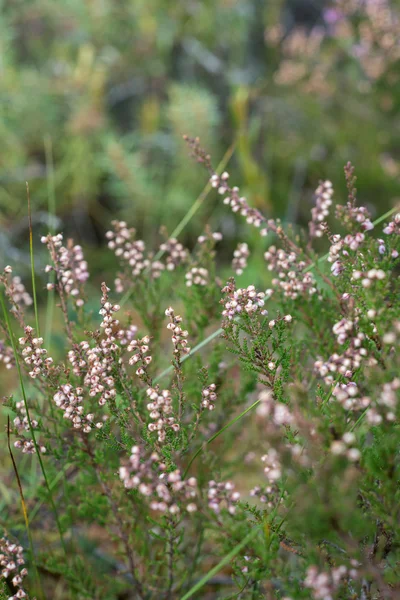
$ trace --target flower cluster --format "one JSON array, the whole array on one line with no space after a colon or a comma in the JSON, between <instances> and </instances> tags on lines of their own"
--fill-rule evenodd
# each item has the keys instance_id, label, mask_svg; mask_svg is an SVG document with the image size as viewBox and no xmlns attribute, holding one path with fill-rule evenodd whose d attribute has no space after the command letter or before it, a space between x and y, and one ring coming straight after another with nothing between
<instances>
[{"instance_id":1,"label":"flower cluster","mask_svg":"<svg viewBox=\"0 0 400 600\"><path fill-rule=\"evenodd\" d=\"M18 438L14 443L14 447L18 448L25 454L34 454L36 450L33 440L25 438L23 435L24 432L29 432L30 430L29 422L24 402L20 401L15 404L15 410L17 414L13 421L16 434ZM38 420L30 418L30 422L32 429L37 429L38 425ZM43 455L46 451L46 447L42 445L38 448Z\"/></svg>"},{"instance_id":2,"label":"flower cluster","mask_svg":"<svg viewBox=\"0 0 400 600\"><path fill-rule=\"evenodd\" d=\"M74 429L80 430L88 434L92 429L94 424L94 414L84 414L83 401L83 388L79 387L75 388L69 384L62 384L53 397L53 399L58 408L64 411L64 418L69 420L72 422ZM103 427L103 423L98 421L95 425L99 430Z\"/></svg>"},{"instance_id":3,"label":"flower cluster","mask_svg":"<svg viewBox=\"0 0 400 600\"><path fill-rule=\"evenodd\" d=\"M269 448L268 453L261 457L261 460L264 464L264 473L269 481L274 482L281 478L282 470L281 463L279 459L279 454L275 448Z\"/></svg>"},{"instance_id":4,"label":"flower cluster","mask_svg":"<svg viewBox=\"0 0 400 600\"><path fill-rule=\"evenodd\" d=\"M119 342L120 346L126 346L132 342L132 341L135 337L138 329L136 325L131 324L128 327L119 329L117 333L116 332L116 336Z\"/></svg>"},{"instance_id":5,"label":"flower cluster","mask_svg":"<svg viewBox=\"0 0 400 600\"><path fill-rule=\"evenodd\" d=\"M167 255L166 262L166 269L169 271L173 271L179 266L187 262L188 258L188 252L186 248L175 238L171 238L167 240L167 241L160 245L160 250Z\"/></svg>"},{"instance_id":6,"label":"flower cluster","mask_svg":"<svg viewBox=\"0 0 400 600\"><path fill-rule=\"evenodd\" d=\"M74 300L77 307L81 307L84 303L83 292L83 286L89 277L88 265L84 258L82 249L80 245L74 245L72 240L68 240L66 247L62 245L63 239L63 235L60 233L53 236L49 234L41 238L42 243L46 244L51 256L54 266L48 265L45 272L56 271L58 282L67 296L71 296ZM46 286L49 290L53 289L54 284L50 283Z\"/></svg>"},{"instance_id":7,"label":"flower cluster","mask_svg":"<svg viewBox=\"0 0 400 600\"><path fill-rule=\"evenodd\" d=\"M310 589L314 600L333 600L336 592L345 578L357 578L358 573L355 567L349 570L346 566L342 565L332 568L330 572L320 572L317 567L313 565L308 568L306 578L304 582L305 587Z\"/></svg>"},{"instance_id":8,"label":"flower cluster","mask_svg":"<svg viewBox=\"0 0 400 600\"><path fill-rule=\"evenodd\" d=\"M395 234L396 235L400 235L400 213L398 213L394 216L393 221L392 221L383 229L383 233L387 235L391 235Z\"/></svg>"},{"instance_id":9,"label":"flower cluster","mask_svg":"<svg viewBox=\"0 0 400 600\"><path fill-rule=\"evenodd\" d=\"M218 232L215 232L207 231L206 234L199 236L197 240L200 245L201 245L205 244L208 240L213 242L213 243L221 241L223 237L222 233Z\"/></svg>"},{"instance_id":10,"label":"flower cluster","mask_svg":"<svg viewBox=\"0 0 400 600\"><path fill-rule=\"evenodd\" d=\"M11 312L15 318L19 321L20 325L24 326L24 317L23 308L32 305L33 301L22 282L20 277L18 276L11 277L12 271L11 266L7 265L4 269L2 273L0 273L0 283L4 284L5 293L11 304Z\"/></svg>"},{"instance_id":11,"label":"flower cluster","mask_svg":"<svg viewBox=\"0 0 400 600\"><path fill-rule=\"evenodd\" d=\"M228 297L221 300L221 304L223 304L224 308L222 312L222 316L230 321L243 312L250 314L254 314L258 313L262 315L269 314L264 308L265 300L268 295L263 292L257 292L254 285L250 285L246 288L241 288L237 289L233 280L230 280L222 290L222 293Z\"/></svg>"},{"instance_id":12,"label":"flower cluster","mask_svg":"<svg viewBox=\"0 0 400 600\"><path fill-rule=\"evenodd\" d=\"M8 347L3 340L0 340L0 361L4 364L6 369L10 369L14 367L15 365L15 361L13 352L12 348Z\"/></svg>"},{"instance_id":13,"label":"flower cluster","mask_svg":"<svg viewBox=\"0 0 400 600\"><path fill-rule=\"evenodd\" d=\"M76 376L80 376L86 374L88 365L87 358L87 352L90 348L90 344L86 341L83 341L78 344L74 345L73 349L68 352L68 359L72 366L72 371Z\"/></svg>"},{"instance_id":14,"label":"flower cluster","mask_svg":"<svg viewBox=\"0 0 400 600\"><path fill-rule=\"evenodd\" d=\"M250 256L250 252L247 243L239 243L234 253L234 257L232 263L232 267L237 275L241 275L247 266L247 260Z\"/></svg>"},{"instance_id":15,"label":"flower cluster","mask_svg":"<svg viewBox=\"0 0 400 600\"><path fill-rule=\"evenodd\" d=\"M219 513L224 506L232 516L236 511L236 505L240 498L240 493L235 490L235 485L231 482L222 482L218 483L213 480L209 481L208 498L208 505L215 513Z\"/></svg>"},{"instance_id":16,"label":"flower cluster","mask_svg":"<svg viewBox=\"0 0 400 600\"><path fill-rule=\"evenodd\" d=\"M113 229L105 233L108 240L108 246L128 269L131 275L135 278L139 277L145 271L149 271L153 279L157 279L165 268L164 264L159 261L152 262L151 257L145 255L146 249L144 241L140 240L135 240L135 228L128 228L126 222L115 220L111 222ZM116 291L121 292L125 289L124 277L118 277L115 281Z\"/></svg>"},{"instance_id":17,"label":"flower cluster","mask_svg":"<svg viewBox=\"0 0 400 600\"><path fill-rule=\"evenodd\" d=\"M359 331L357 327L358 317L354 321L344 318L333 326L333 331L337 338L338 343L342 345L348 342L348 345L342 354L335 353L331 355L328 361L318 360L314 364L315 369L328 385L333 384L333 374L337 373L349 379L351 379L355 370L359 368L363 359L365 359L368 355L367 349L362 346L366 338L365 334Z\"/></svg>"},{"instance_id":18,"label":"flower cluster","mask_svg":"<svg viewBox=\"0 0 400 600\"><path fill-rule=\"evenodd\" d=\"M231 207L233 212L238 212L246 218L246 222L253 225L258 228L265 222L265 217L256 209L249 206L247 199L239 194L239 188L235 186L232 189L228 184L229 175L226 171L219 175L215 173L211 176L210 181L212 187L217 189L219 194L226 196L223 202Z\"/></svg>"},{"instance_id":19,"label":"flower cluster","mask_svg":"<svg viewBox=\"0 0 400 600\"><path fill-rule=\"evenodd\" d=\"M383 343L390 346L394 344L400 340L400 320L395 320L392 325L393 329L390 330L385 333L382 338Z\"/></svg>"},{"instance_id":20,"label":"flower cluster","mask_svg":"<svg viewBox=\"0 0 400 600\"><path fill-rule=\"evenodd\" d=\"M25 337L18 338L20 345L24 347L22 354L24 358L24 362L33 369L29 372L30 377L35 378L39 376L47 377L49 373L49 370L53 363L53 359L50 357L46 357L47 353L47 350L41 347L43 344L43 338L33 336L33 328L29 326L24 327Z\"/></svg>"},{"instance_id":21,"label":"flower cluster","mask_svg":"<svg viewBox=\"0 0 400 600\"><path fill-rule=\"evenodd\" d=\"M380 255L384 255L385 254L387 249L386 246L386 242L383 238L379 238L377 239L378 247L378 251ZM399 253L397 249L392 249L390 254L391 258L395 259L399 257ZM385 233L385 229L387 232L387 227L383 230ZM390 232L393 233L393 231Z\"/></svg>"},{"instance_id":22,"label":"flower cluster","mask_svg":"<svg viewBox=\"0 0 400 600\"><path fill-rule=\"evenodd\" d=\"M359 397L359 390L357 384L354 382L350 382L346 383L337 383L334 388L332 392L332 396L341 404L346 411L350 410L355 411L362 410L366 408L370 405L370 399L367 397Z\"/></svg>"},{"instance_id":23,"label":"flower cluster","mask_svg":"<svg viewBox=\"0 0 400 600\"><path fill-rule=\"evenodd\" d=\"M310 238L319 238L323 236L326 228L325 224L328 216L330 207L332 204L333 188L331 182L327 180L320 183L315 193L315 205L312 209L311 214L312 217L309 223L309 230Z\"/></svg>"},{"instance_id":24,"label":"flower cluster","mask_svg":"<svg viewBox=\"0 0 400 600\"><path fill-rule=\"evenodd\" d=\"M161 443L165 442L167 429L171 429L175 432L179 431L180 427L173 416L172 396L169 390L160 390L158 386L154 387L149 387L147 390L147 395L151 401L147 404L147 408L150 414L149 415L153 421L147 425L150 432L157 432L158 436L158 441Z\"/></svg>"},{"instance_id":25,"label":"flower cluster","mask_svg":"<svg viewBox=\"0 0 400 600\"><path fill-rule=\"evenodd\" d=\"M207 269L200 267L194 267L185 275L186 281L186 287L190 287L194 285L199 286L206 286L209 281L209 273Z\"/></svg>"},{"instance_id":26,"label":"flower cluster","mask_svg":"<svg viewBox=\"0 0 400 600\"><path fill-rule=\"evenodd\" d=\"M271 509L275 507L280 503L283 503L286 495L287 497L287 492L282 494L282 493L277 484L272 483L262 487L256 486L250 490L249 495L252 497L258 498L262 504L266 504L267 508Z\"/></svg>"},{"instance_id":27,"label":"flower cluster","mask_svg":"<svg viewBox=\"0 0 400 600\"><path fill-rule=\"evenodd\" d=\"M330 450L332 454L339 456L346 456L350 461L355 462L359 460L361 456L360 450L354 446L356 439L355 433L350 432L346 432L340 440L335 440L331 443Z\"/></svg>"},{"instance_id":28,"label":"flower cluster","mask_svg":"<svg viewBox=\"0 0 400 600\"><path fill-rule=\"evenodd\" d=\"M365 288L371 287L372 283L377 280L380 281L384 280L386 277L385 271L381 269L377 269L373 268L368 271L369 272L364 273L358 270L353 271L351 277L352 281L361 280L361 285Z\"/></svg>"},{"instance_id":29,"label":"flower cluster","mask_svg":"<svg viewBox=\"0 0 400 600\"><path fill-rule=\"evenodd\" d=\"M217 386L213 383L203 388L202 393L202 399L201 406L203 409L207 409L211 411L215 409L215 402L217 398L217 394L215 392Z\"/></svg>"},{"instance_id":30,"label":"flower cluster","mask_svg":"<svg viewBox=\"0 0 400 600\"><path fill-rule=\"evenodd\" d=\"M10 289L12 296L13 302L18 305L22 304L26 306L31 306L33 302L32 298L25 288L24 284L19 276L13 276L11 282Z\"/></svg>"},{"instance_id":31,"label":"flower cluster","mask_svg":"<svg viewBox=\"0 0 400 600\"><path fill-rule=\"evenodd\" d=\"M28 598L28 595L24 588L23 579L28 575L28 570L24 567L25 563L23 556L23 547L14 543L11 543L6 537L0 538L0 563L1 569L0 574L1 578L11 581L12 585L17 589L16 593L8 597L8 600L17 600L23 598Z\"/></svg>"},{"instance_id":32,"label":"flower cluster","mask_svg":"<svg viewBox=\"0 0 400 600\"><path fill-rule=\"evenodd\" d=\"M126 489L138 489L140 494L148 500L150 509L156 511L173 515L180 513L180 505L184 505L186 510L190 513L197 511L197 506L194 500L197 495L197 481L193 476L186 481L182 479L179 469L171 472L166 472L166 466L160 459L159 455L154 452L146 459L144 451L138 446L133 446L128 464L119 468L119 475Z\"/></svg>"},{"instance_id":33,"label":"flower cluster","mask_svg":"<svg viewBox=\"0 0 400 600\"><path fill-rule=\"evenodd\" d=\"M170 307L165 310L165 314L169 319L170 322L168 323L167 328L172 331L172 340L174 347L174 352L179 362L181 354L185 355L190 353L190 349L187 339L188 335L188 330L182 330L181 326L179 325L182 321L182 317L179 315L175 315L174 309Z\"/></svg>"},{"instance_id":34,"label":"flower cluster","mask_svg":"<svg viewBox=\"0 0 400 600\"><path fill-rule=\"evenodd\" d=\"M269 388L261 391L258 397L260 403L257 408L257 415L267 418L272 421L273 424L278 426L283 425L290 425L295 421L287 405L280 402L275 402L272 391Z\"/></svg>"},{"instance_id":35,"label":"flower cluster","mask_svg":"<svg viewBox=\"0 0 400 600\"><path fill-rule=\"evenodd\" d=\"M87 349L88 370L84 381L89 388L89 396L94 397L100 394L98 402L101 407L111 398L115 397L116 393L114 379L111 373L115 362L113 355L119 349L116 343L116 338L113 331L119 327L119 321L114 318L114 314L120 310L120 306L116 304L114 305L110 302L108 296L109 289L104 282L101 287L102 291L101 303L102 307L99 312L103 319L99 326L104 329L105 336L97 345L92 348Z\"/></svg>"},{"instance_id":36,"label":"flower cluster","mask_svg":"<svg viewBox=\"0 0 400 600\"><path fill-rule=\"evenodd\" d=\"M140 377L145 377L147 366L152 362L152 357L148 355L150 338L149 336L144 336L141 340L133 339L130 343L128 347L128 352L134 352L133 356L130 357L129 362L130 365L137 365L136 374Z\"/></svg>"},{"instance_id":37,"label":"flower cluster","mask_svg":"<svg viewBox=\"0 0 400 600\"><path fill-rule=\"evenodd\" d=\"M338 218L345 222L353 222L361 227L361 231L368 231L373 230L374 226L370 218L370 214L367 208L362 206L355 206L350 202L345 206L337 205L336 210L336 214Z\"/></svg>"},{"instance_id":38,"label":"flower cluster","mask_svg":"<svg viewBox=\"0 0 400 600\"><path fill-rule=\"evenodd\" d=\"M400 379L396 377L390 382L384 383L373 405L372 404L366 414L367 421L372 425L379 425L384 419L389 422L396 422L396 408L398 407L400 399L399 397L400 383Z\"/></svg>"},{"instance_id":39,"label":"flower cluster","mask_svg":"<svg viewBox=\"0 0 400 600\"><path fill-rule=\"evenodd\" d=\"M264 257L268 264L268 270L276 273L278 277L272 280L272 285L282 291L285 297L295 299L302 295L313 295L317 292L315 279L311 271L304 272L306 264L303 260L298 260L295 252L286 252L282 249L278 249L273 245L265 252Z\"/></svg>"}]
</instances>

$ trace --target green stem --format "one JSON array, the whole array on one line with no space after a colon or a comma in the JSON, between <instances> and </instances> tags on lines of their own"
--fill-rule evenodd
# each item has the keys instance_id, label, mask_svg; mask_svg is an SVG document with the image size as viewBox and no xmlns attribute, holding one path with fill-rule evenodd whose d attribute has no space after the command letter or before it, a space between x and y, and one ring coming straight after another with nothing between
<instances>
[{"instance_id":1,"label":"green stem","mask_svg":"<svg viewBox=\"0 0 400 600\"><path fill-rule=\"evenodd\" d=\"M11 343L14 355L19 378L22 395L30 432L43 476L56 522L62 547L66 556L67 554L66 548L61 526L51 490L38 445L36 439L35 432L32 425L28 403L19 362L19 358L16 347L15 340L2 291L0 291L0 304L1 304Z\"/></svg>"}]
</instances>

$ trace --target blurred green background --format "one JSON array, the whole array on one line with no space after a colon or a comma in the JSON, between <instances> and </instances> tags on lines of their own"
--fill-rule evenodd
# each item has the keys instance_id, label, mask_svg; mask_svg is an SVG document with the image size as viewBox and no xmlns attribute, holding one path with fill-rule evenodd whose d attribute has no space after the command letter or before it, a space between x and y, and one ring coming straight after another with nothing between
<instances>
[{"instance_id":1,"label":"blurred green background","mask_svg":"<svg viewBox=\"0 0 400 600\"><path fill-rule=\"evenodd\" d=\"M124 218L152 248L159 242L159 227L165 225L170 234L206 184L206 173L190 159L181 134L198 135L217 164L233 142L236 146L228 169L251 203L268 214L298 223L306 223L318 179L330 178L344 201L343 165L350 159L356 165L360 200L376 214L392 206L400 192L399 49L398 2L386 0L286 0L62 0L1 0L0 47L0 128L1 150L0 173L0 255L4 264L10 263L19 271L29 269L27 207L25 181L29 181L36 239L48 230L48 197L55 193L58 228L96 253L111 219ZM225 234L230 249L244 236L245 226L220 204L213 192L180 237L189 247L208 221ZM97 260L95 269L104 270L107 264ZM38 269L43 261L38 248Z\"/></svg>"}]
</instances>

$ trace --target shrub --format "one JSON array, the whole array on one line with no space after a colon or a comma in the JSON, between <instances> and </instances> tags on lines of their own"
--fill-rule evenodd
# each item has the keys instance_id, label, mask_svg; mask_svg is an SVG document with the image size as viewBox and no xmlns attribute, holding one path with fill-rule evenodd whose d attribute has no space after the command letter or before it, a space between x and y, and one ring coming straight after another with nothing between
<instances>
[{"instance_id":1,"label":"shrub","mask_svg":"<svg viewBox=\"0 0 400 600\"><path fill-rule=\"evenodd\" d=\"M345 599L396 598L400 588L398 573L399 549L399 362L400 318L398 273L400 214L393 209L373 223L366 208L358 204L353 165L344 167L349 199L330 215L335 193L329 180L319 183L308 231L298 231L266 217L231 185L228 173L217 174L197 139L187 138L193 156L206 167L211 184L230 208L266 238L265 268L257 273L257 285L239 285L233 277L224 277L217 258L222 235L206 228L192 253L168 236L155 255L125 222L115 220L106 237L120 264L114 280L102 283L98 301L100 322L92 311L84 288L90 272L81 247L53 232L41 239L49 251L49 308L56 296L64 322L64 339L59 357L49 329L42 338L38 316L26 310L33 300L8 265L2 273L1 361L19 377L20 390L5 399L9 446L21 503L8 504L0 553L3 576L12 598L53 597L56 587L65 598L165 598L216 597L220 598ZM232 270L245 278L251 244L243 244L234 252ZM29 557L30 575L26 580L23 553ZM329 244L328 254L319 254L325 243Z\"/></svg>"}]
</instances>

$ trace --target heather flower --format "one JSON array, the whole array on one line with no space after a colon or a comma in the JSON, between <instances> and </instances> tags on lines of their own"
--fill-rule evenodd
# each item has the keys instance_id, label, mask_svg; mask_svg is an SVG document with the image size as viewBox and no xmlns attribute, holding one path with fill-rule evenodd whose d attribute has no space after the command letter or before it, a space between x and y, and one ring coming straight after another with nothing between
<instances>
[{"instance_id":1,"label":"heather flower","mask_svg":"<svg viewBox=\"0 0 400 600\"><path fill-rule=\"evenodd\" d=\"M128 228L126 221L122 221L112 220L113 230L107 231L105 236L108 240L108 247L113 251L125 269L125 274L118 277L115 281L116 290L120 292L124 291L128 283L132 281L132 275L134 280L140 277L145 272L149 271L152 279L158 279L165 268L164 264L159 261L152 262L152 256L146 254L146 247L144 241L135 239L135 228Z\"/></svg>"},{"instance_id":2,"label":"heather flower","mask_svg":"<svg viewBox=\"0 0 400 600\"><path fill-rule=\"evenodd\" d=\"M108 296L109 289L104 282L101 287L102 291L101 303L102 307L99 312L103 319L99 326L104 330L105 337L99 341L96 346L87 348L87 355L88 369L84 381L89 388L89 395L92 397L100 395L98 402L101 407L111 398L116 396L115 384L112 372L115 360L114 355L119 349L114 332L119 328L119 321L114 318L114 314L120 310L120 305L110 303Z\"/></svg>"},{"instance_id":3,"label":"heather flower","mask_svg":"<svg viewBox=\"0 0 400 600\"><path fill-rule=\"evenodd\" d=\"M231 481L218 483L213 480L209 481L208 498L208 505L215 513L219 514L222 508L226 508L231 515L235 514L236 510L236 505L240 498L240 493L235 490L235 486Z\"/></svg>"},{"instance_id":4,"label":"heather flower","mask_svg":"<svg viewBox=\"0 0 400 600\"><path fill-rule=\"evenodd\" d=\"M215 232L207 231L206 234L199 236L197 240L200 245L204 244L208 241L217 242L222 241L223 237L222 233L218 232Z\"/></svg>"},{"instance_id":5,"label":"heather flower","mask_svg":"<svg viewBox=\"0 0 400 600\"><path fill-rule=\"evenodd\" d=\"M288 253L282 249L278 249L273 245L265 252L264 257L268 265L268 270L276 273L277 277L272 280L272 285L282 291L284 296L294 300L303 295L307 295L311 296L317 292L315 279L311 271L304 272L306 266L306 262L302 260L298 260L297 254L293 251Z\"/></svg>"},{"instance_id":6,"label":"heather flower","mask_svg":"<svg viewBox=\"0 0 400 600\"><path fill-rule=\"evenodd\" d=\"M120 346L127 346L131 344L131 343L135 338L138 329L136 325L131 324L128 327L119 329L119 330L116 334L116 336L119 342Z\"/></svg>"},{"instance_id":7,"label":"heather flower","mask_svg":"<svg viewBox=\"0 0 400 600\"><path fill-rule=\"evenodd\" d=\"M5 293L11 305L11 311L22 327L24 324L24 308L32 305L33 301L31 296L26 290L19 276L11 277L12 271L11 266L7 265L0 275L0 281L4 286Z\"/></svg>"},{"instance_id":8,"label":"heather flower","mask_svg":"<svg viewBox=\"0 0 400 600\"><path fill-rule=\"evenodd\" d=\"M311 212L312 218L309 224L309 228L310 238L320 238L324 234L326 227L326 221L329 215L329 210L332 203L333 190L331 181L322 181L319 185L315 193L315 205Z\"/></svg>"},{"instance_id":9,"label":"heather flower","mask_svg":"<svg viewBox=\"0 0 400 600\"><path fill-rule=\"evenodd\" d=\"M341 439L333 441L330 446L330 450L333 455L342 456L346 456L350 461L354 462L359 460L361 456L361 453L358 448L354 447L354 444L356 440L355 434L351 432L348 432L343 435Z\"/></svg>"},{"instance_id":10,"label":"heather flower","mask_svg":"<svg viewBox=\"0 0 400 600\"><path fill-rule=\"evenodd\" d=\"M147 368L150 364L152 362L152 358L149 354L149 348L150 336L144 336L141 340L133 339L128 346L128 351L134 353L129 360L129 364L137 366L136 374L145 380L149 381L149 377L147 374Z\"/></svg>"},{"instance_id":11,"label":"heather flower","mask_svg":"<svg viewBox=\"0 0 400 600\"><path fill-rule=\"evenodd\" d=\"M257 292L254 285L251 285L246 288L241 288L237 289L233 280L232 280L222 289L222 293L227 297L220 301L224 305L224 309L222 312L222 316L230 320L242 313L242 311L248 314L254 314L258 313L264 316L269 312L263 308L265 303L266 294L263 292Z\"/></svg>"},{"instance_id":12,"label":"heather flower","mask_svg":"<svg viewBox=\"0 0 400 600\"><path fill-rule=\"evenodd\" d=\"M304 582L305 587L310 589L314 600L333 600L337 591L344 580L350 576L353 579L357 577L357 571L353 569L348 570L347 566L341 565L333 568L328 572L320 572L317 567L313 565L308 568L306 578Z\"/></svg>"},{"instance_id":13,"label":"heather flower","mask_svg":"<svg viewBox=\"0 0 400 600\"><path fill-rule=\"evenodd\" d=\"M247 243L239 243L234 253L234 257L232 263L232 267L237 275L241 275L247 266L247 260L250 255L249 249Z\"/></svg>"},{"instance_id":14,"label":"heather flower","mask_svg":"<svg viewBox=\"0 0 400 600\"><path fill-rule=\"evenodd\" d=\"M17 589L16 593L8 597L8 600L16 600L22 598L28 598L23 581L28 573L23 555L23 547L15 543L13 543L6 537L0 538L0 565L1 569L0 573L0 577L11 582L15 589Z\"/></svg>"},{"instance_id":15,"label":"heather flower","mask_svg":"<svg viewBox=\"0 0 400 600\"><path fill-rule=\"evenodd\" d=\"M94 414L85 414L83 404L83 387L74 388L71 384L63 384L58 389L56 393L53 397L55 403L64 413L64 418L72 422L74 429L79 430L85 433L89 433L94 426L99 429L103 427L103 423L101 422L94 423Z\"/></svg>"},{"instance_id":16,"label":"heather flower","mask_svg":"<svg viewBox=\"0 0 400 600\"><path fill-rule=\"evenodd\" d=\"M383 233L387 235L394 235L392 234L399 235L400 233L400 213L398 213L394 216L393 221L392 221L383 229Z\"/></svg>"},{"instance_id":17,"label":"heather flower","mask_svg":"<svg viewBox=\"0 0 400 600\"><path fill-rule=\"evenodd\" d=\"M60 233L53 236L49 234L41 238L42 243L46 244L51 256L53 262L53 266L46 266L46 273L55 270L57 277L57 285L60 286L68 297L72 297L77 307L83 306L84 302L84 285L89 277L88 267L87 263L84 259L82 248L78 245L74 245L72 240L68 240L67 245L63 246L63 235ZM52 289L53 284L49 284L47 289Z\"/></svg>"},{"instance_id":18,"label":"heather flower","mask_svg":"<svg viewBox=\"0 0 400 600\"><path fill-rule=\"evenodd\" d=\"M47 377L53 364L53 359L50 357L46 357L48 351L42 347L44 340L40 337L34 337L33 333L34 329L29 326L24 327L25 337L18 338L20 345L24 347L22 351L22 355L24 358L24 362L32 369L29 373L30 377L35 378L39 376Z\"/></svg>"},{"instance_id":19,"label":"heather flower","mask_svg":"<svg viewBox=\"0 0 400 600\"><path fill-rule=\"evenodd\" d=\"M183 245L174 238L167 239L167 241L160 245L160 250L167 255L166 262L166 269L169 271L173 271L179 266L187 262L189 257L187 249L185 249Z\"/></svg>"},{"instance_id":20,"label":"heather flower","mask_svg":"<svg viewBox=\"0 0 400 600\"><path fill-rule=\"evenodd\" d=\"M174 515L180 513L183 504L187 512L191 513L197 511L197 505L195 501L197 496L197 481L193 476L187 480L182 479L180 470L166 472L166 466L155 451L150 456L146 456L142 448L138 446L133 446L131 452L128 463L119 469L119 476L126 489L137 489L146 500L151 510Z\"/></svg>"},{"instance_id":21,"label":"heather flower","mask_svg":"<svg viewBox=\"0 0 400 600\"><path fill-rule=\"evenodd\" d=\"M190 287L194 285L197 286L206 286L209 281L209 273L207 269L200 267L194 267L185 275L186 281L186 287Z\"/></svg>"},{"instance_id":22,"label":"heather flower","mask_svg":"<svg viewBox=\"0 0 400 600\"><path fill-rule=\"evenodd\" d=\"M15 362L14 355L12 348L8 347L4 341L5 340L0 340L0 363L2 362L5 366L6 369L10 369L14 367L15 366Z\"/></svg>"},{"instance_id":23,"label":"heather flower","mask_svg":"<svg viewBox=\"0 0 400 600\"><path fill-rule=\"evenodd\" d=\"M217 398L217 394L215 392L216 388L216 384L211 384L203 388L202 393L202 399L201 406L203 409L207 409L211 411L215 409L215 402Z\"/></svg>"},{"instance_id":24,"label":"heather flower","mask_svg":"<svg viewBox=\"0 0 400 600\"><path fill-rule=\"evenodd\" d=\"M261 457L261 461L264 463L264 472L267 478L270 482L274 482L281 478L282 472L282 468L277 450L273 448L270 448L267 453Z\"/></svg>"},{"instance_id":25,"label":"heather flower","mask_svg":"<svg viewBox=\"0 0 400 600\"><path fill-rule=\"evenodd\" d=\"M174 353L179 363L181 355L189 354L191 348L187 345L188 343L187 338L189 334L187 330L182 330L180 324L182 321L182 317L179 315L175 315L174 309L170 307L165 310L165 315L170 318L167 327L172 333L172 340L174 347Z\"/></svg>"},{"instance_id":26,"label":"heather flower","mask_svg":"<svg viewBox=\"0 0 400 600\"><path fill-rule=\"evenodd\" d=\"M157 386L153 387L149 387L146 392L150 401L147 405L147 409L152 420L148 425L148 430L152 433L157 432L159 442L162 443L166 440L166 433L167 429L171 429L175 432L179 431L180 425L175 422L175 418L173 415L172 397L169 390L162 390Z\"/></svg>"}]
</instances>

